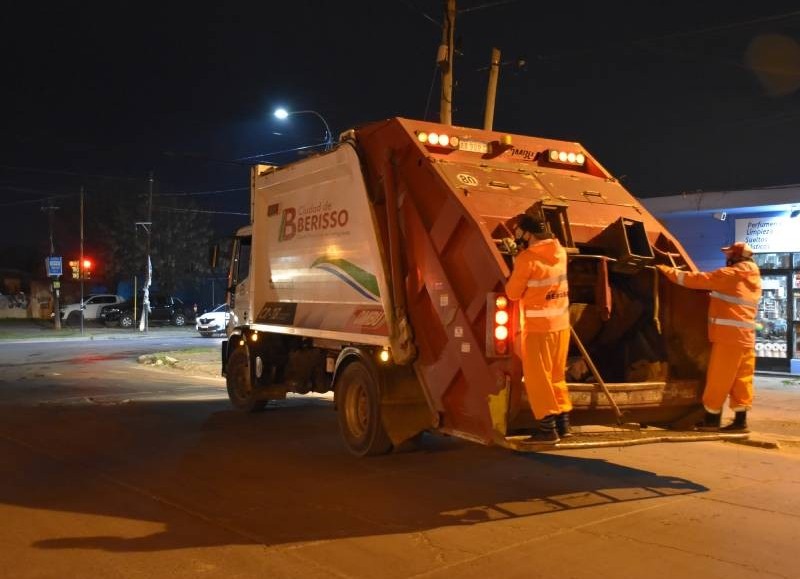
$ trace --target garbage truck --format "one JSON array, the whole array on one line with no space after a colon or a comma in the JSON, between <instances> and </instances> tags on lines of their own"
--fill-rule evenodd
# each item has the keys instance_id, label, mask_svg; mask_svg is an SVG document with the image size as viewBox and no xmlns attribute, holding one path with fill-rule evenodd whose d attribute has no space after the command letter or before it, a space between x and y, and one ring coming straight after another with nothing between
<instances>
[{"instance_id":1,"label":"garbage truck","mask_svg":"<svg viewBox=\"0 0 800 579\"><path fill-rule=\"evenodd\" d=\"M256 165L251 169L251 223L238 231L233 246L228 285L233 324L222 344L222 371L233 407L251 412L290 395L332 392L344 445L356 456L378 455L417 441L423 432L437 433L520 451L544 451L544 447L525 442L536 423L525 392L520 354L522 323L518 306L503 294L516 251L512 233L518 216L536 211L568 252L568 280L572 339L568 363L568 389L574 408L570 418L577 434L545 450L617 446L744 437L740 434L695 432L692 425L703 415L701 398L709 352L706 326L707 294L663 281L654 266L663 263L693 271L697 268L675 237L580 143L394 118L346 130L329 149L283 166Z\"/></svg>"}]
</instances>

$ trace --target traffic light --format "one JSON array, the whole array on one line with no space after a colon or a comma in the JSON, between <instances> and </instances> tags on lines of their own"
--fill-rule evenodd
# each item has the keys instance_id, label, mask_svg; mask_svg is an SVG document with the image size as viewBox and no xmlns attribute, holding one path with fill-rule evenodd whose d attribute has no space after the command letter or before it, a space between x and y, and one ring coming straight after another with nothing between
<instances>
[{"instance_id":1,"label":"traffic light","mask_svg":"<svg viewBox=\"0 0 800 579\"><path fill-rule=\"evenodd\" d=\"M80 272L79 261L77 260L70 260L69 263L73 279L80 279Z\"/></svg>"},{"instance_id":2,"label":"traffic light","mask_svg":"<svg viewBox=\"0 0 800 579\"><path fill-rule=\"evenodd\" d=\"M88 258L84 258L82 264L83 279L90 279L92 271L93 265L92 260Z\"/></svg>"}]
</instances>

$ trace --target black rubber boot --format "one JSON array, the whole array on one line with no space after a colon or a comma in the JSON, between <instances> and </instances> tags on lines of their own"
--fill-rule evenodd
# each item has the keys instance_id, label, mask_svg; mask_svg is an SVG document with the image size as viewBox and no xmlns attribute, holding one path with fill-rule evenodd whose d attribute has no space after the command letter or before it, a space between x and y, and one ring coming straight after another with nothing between
<instances>
[{"instance_id":1,"label":"black rubber boot","mask_svg":"<svg viewBox=\"0 0 800 579\"><path fill-rule=\"evenodd\" d=\"M556 427L556 415L549 415L538 421L539 423L537 430L524 441L528 443L543 444L557 444L560 440Z\"/></svg>"},{"instance_id":2,"label":"black rubber boot","mask_svg":"<svg viewBox=\"0 0 800 579\"><path fill-rule=\"evenodd\" d=\"M696 425L696 429L700 431L705 431L710 432L719 431L721 418L721 413L714 414L706 411L703 421Z\"/></svg>"},{"instance_id":3,"label":"black rubber boot","mask_svg":"<svg viewBox=\"0 0 800 579\"><path fill-rule=\"evenodd\" d=\"M722 428L719 431L731 433L745 433L749 432L747 421L747 411L736 411L733 422Z\"/></svg>"},{"instance_id":4,"label":"black rubber boot","mask_svg":"<svg viewBox=\"0 0 800 579\"><path fill-rule=\"evenodd\" d=\"M556 428L558 435L562 438L567 438L572 436L569 413L567 412L562 412L561 414L557 415L555 419L556 423Z\"/></svg>"}]
</instances>

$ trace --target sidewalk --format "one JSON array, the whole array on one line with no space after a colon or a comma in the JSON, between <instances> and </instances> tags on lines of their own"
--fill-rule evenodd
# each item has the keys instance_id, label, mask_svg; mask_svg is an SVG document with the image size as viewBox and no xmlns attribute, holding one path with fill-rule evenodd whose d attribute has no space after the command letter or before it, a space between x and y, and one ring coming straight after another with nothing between
<instances>
[{"instance_id":1,"label":"sidewalk","mask_svg":"<svg viewBox=\"0 0 800 579\"><path fill-rule=\"evenodd\" d=\"M755 373L755 397L752 411L748 414L748 420L751 430L750 443L768 448L780 448L800 454L800 377L770 373ZM725 416L731 416L730 410L725 408Z\"/></svg>"},{"instance_id":2,"label":"sidewalk","mask_svg":"<svg viewBox=\"0 0 800 579\"><path fill-rule=\"evenodd\" d=\"M88 340L145 338L155 335L159 337L181 337L198 336L193 320L182 327L163 325L149 327L147 332L140 332L137 328L125 329L117 327L106 327L98 322L89 321L85 322L82 334L79 326L64 326L59 330L55 330L53 322L48 320L28 319L0 319L0 343L29 342L46 342L68 340Z\"/></svg>"}]
</instances>

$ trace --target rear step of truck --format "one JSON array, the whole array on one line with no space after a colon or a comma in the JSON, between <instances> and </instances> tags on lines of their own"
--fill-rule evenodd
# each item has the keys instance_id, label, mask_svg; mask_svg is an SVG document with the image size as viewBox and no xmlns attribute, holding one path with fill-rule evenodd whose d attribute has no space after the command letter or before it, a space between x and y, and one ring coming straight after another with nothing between
<instances>
[{"instance_id":1,"label":"rear step of truck","mask_svg":"<svg viewBox=\"0 0 800 579\"><path fill-rule=\"evenodd\" d=\"M623 427L618 428L604 427L581 427L573 428L573 435L562 439L556 445L526 442L528 435L520 435L508 436L500 444L506 448L521 452L534 452L550 450L567 450L630 446L655 443L674 442L696 442L722 440L740 440L749 438L749 433L738 433L732 434L720 432L682 431L651 428L645 430Z\"/></svg>"}]
</instances>

